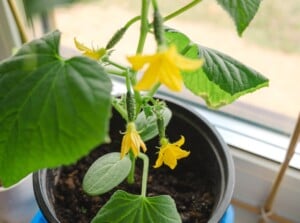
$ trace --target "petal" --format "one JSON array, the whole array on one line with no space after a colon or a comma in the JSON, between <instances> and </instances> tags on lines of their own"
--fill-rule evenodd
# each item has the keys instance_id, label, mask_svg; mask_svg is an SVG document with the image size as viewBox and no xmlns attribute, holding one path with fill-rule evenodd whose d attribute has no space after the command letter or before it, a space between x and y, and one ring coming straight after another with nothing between
<instances>
[{"instance_id":1,"label":"petal","mask_svg":"<svg viewBox=\"0 0 300 223\"><path fill-rule=\"evenodd\" d=\"M157 55L136 55L134 56L129 56L128 55L127 60L131 63L133 70L137 71L141 69L142 69L145 64L150 63L154 60L155 60L156 56Z\"/></svg>"},{"instance_id":2,"label":"petal","mask_svg":"<svg viewBox=\"0 0 300 223\"><path fill-rule=\"evenodd\" d=\"M168 51L167 50L167 55L170 61L180 69L183 70L190 71L195 70L199 68L203 65L204 61L205 60L199 59L191 59L181 55L178 52L175 45L171 45Z\"/></svg>"},{"instance_id":3,"label":"petal","mask_svg":"<svg viewBox=\"0 0 300 223\"><path fill-rule=\"evenodd\" d=\"M143 150L143 152L146 152L147 151L147 147L146 146L142 140L141 138L141 142L140 140L141 144L141 146Z\"/></svg>"},{"instance_id":4,"label":"petal","mask_svg":"<svg viewBox=\"0 0 300 223\"><path fill-rule=\"evenodd\" d=\"M152 167L156 168L159 168L163 163L163 153L162 148L159 152L158 159L156 161L155 165Z\"/></svg>"},{"instance_id":5,"label":"petal","mask_svg":"<svg viewBox=\"0 0 300 223\"><path fill-rule=\"evenodd\" d=\"M172 151L173 153L177 160L178 159L179 159L187 157L190 153L191 152L183 150L178 147L176 147L172 149Z\"/></svg>"},{"instance_id":6,"label":"petal","mask_svg":"<svg viewBox=\"0 0 300 223\"><path fill-rule=\"evenodd\" d=\"M195 70L199 68L203 65L204 61L203 59L190 59L183 56L179 54L177 54L173 59L174 64L176 64L179 69L187 71L191 71Z\"/></svg>"},{"instance_id":7,"label":"petal","mask_svg":"<svg viewBox=\"0 0 300 223\"><path fill-rule=\"evenodd\" d=\"M136 90L148 90L152 88L154 84L156 84L158 82L159 78L157 74L159 71L159 67L151 65L145 72L143 75L143 77L141 79L134 88Z\"/></svg>"},{"instance_id":8,"label":"petal","mask_svg":"<svg viewBox=\"0 0 300 223\"><path fill-rule=\"evenodd\" d=\"M185 140L184 136L180 136L182 137L177 141L174 143L174 145L180 147L184 144Z\"/></svg>"},{"instance_id":9,"label":"petal","mask_svg":"<svg viewBox=\"0 0 300 223\"><path fill-rule=\"evenodd\" d=\"M139 153L139 140L138 140L136 135L135 133L131 133L130 136L130 142L131 146L130 146L133 153L135 157L137 157Z\"/></svg>"},{"instance_id":10,"label":"petal","mask_svg":"<svg viewBox=\"0 0 300 223\"><path fill-rule=\"evenodd\" d=\"M165 151L164 156L164 163L172 169L174 169L175 168L177 164L177 160L173 153L172 148L168 147L169 148Z\"/></svg>"},{"instance_id":11,"label":"petal","mask_svg":"<svg viewBox=\"0 0 300 223\"><path fill-rule=\"evenodd\" d=\"M170 90L177 91L181 91L182 89L182 77L180 73L179 69L172 64L167 64L166 66L165 64L163 69L162 67L159 78L160 78L160 82L167 86Z\"/></svg>"},{"instance_id":12,"label":"petal","mask_svg":"<svg viewBox=\"0 0 300 223\"><path fill-rule=\"evenodd\" d=\"M129 145L127 144L129 144L128 140L128 136L125 134L123 137L121 145L121 159L127 154L129 150Z\"/></svg>"},{"instance_id":13,"label":"petal","mask_svg":"<svg viewBox=\"0 0 300 223\"><path fill-rule=\"evenodd\" d=\"M81 51L90 51L91 49L82 44L83 43L78 42L76 38L74 38L74 42L77 49Z\"/></svg>"},{"instance_id":14,"label":"petal","mask_svg":"<svg viewBox=\"0 0 300 223\"><path fill-rule=\"evenodd\" d=\"M96 60L100 59L101 55L100 57L99 54L96 52L90 50L86 51L82 54L88 57Z\"/></svg>"}]
</instances>

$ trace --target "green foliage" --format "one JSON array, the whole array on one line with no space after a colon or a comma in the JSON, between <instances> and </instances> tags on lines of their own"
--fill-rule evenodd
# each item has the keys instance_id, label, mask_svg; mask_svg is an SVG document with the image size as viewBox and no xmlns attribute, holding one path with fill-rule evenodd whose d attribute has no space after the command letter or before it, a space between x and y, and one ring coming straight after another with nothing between
<instances>
[{"instance_id":1,"label":"green foliage","mask_svg":"<svg viewBox=\"0 0 300 223\"><path fill-rule=\"evenodd\" d=\"M91 195L100 195L105 193L109 191L121 183L128 175L130 171L131 167L131 160L126 156L120 159L120 153L116 152L112 153L109 153L98 158L90 167L84 177L83 182L83 188L85 192Z\"/></svg>"},{"instance_id":2,"label":"green foliage","mask_svg":"<svg viewBox=\"0 0 300 223\"><path fill-rule=\"evenodd\" d=\"M135 122L137 129L138 130L143 141L147 141L158 135L157 122L156 116L154 115L148 116L143 112L141 112L137 117L136 121ZM168 124L171 118L172 114L171 110L166 107L165 106L161 112L161 113L163 117L165 127Z\"/></svg>"},{"instance_id":3,"label":"green foliage","mask_svg":"<svg viewBox=\"0 0 300 223\"><path fill-rule=\"evenodd\" d=\"M108 127L111 110L110 94L112 86L111 82L103 68L97 62L84 57L75 57L68 59L61 58L59 54L59 47L60 33L56 31L40 39L31 42L23 46L15 55L0 63L0 178L5 187L15 183L28 174L41 168L57 166L63 164L70 164L86 154L97 145L103 142L107 137Z\"/></svg>"},{"instance_id":4,"label":"green foliage","mask_svg":"<svg viewBox=\"0 0 300 223\"><path fill-rule=\"evenodd\" d=\"M237 28L238 34L241 35L248 26L256 14L260 4L261 0L217 0L217 1L230 15L234 21Z\"/></svg>"},{"instance_id":5,"label":"green foliage","mask_svg":"<svg viewBox=\"0 0 300 223\"><path fill-rule=\"evenodd\" d=\"M203 47L191 42L187 36L179 32L172 30L167 30L165 34L169 44L175 44L185 56L192 58L204 58L205 62L202 68L192 72L183 72L184 84L190 91L204 99L209 107L217 108L230 103L242 95L251 92L268 85L268 80L263 76L254 70L248 67L236 60L226 55L215 50Z\"/></svg>"},{"instance_id":6,"label":"green foliage","mask_svg":"<svg viewBox=\"0 0 300 223\"><path fill-rule=\"evenodd\" d=\"M176 206L174 201L170 196L166 195L157 196L153 197L147 197L139 195L135 195L127 193L119 190L115 192L109 201L100 210L92 221L92 223L114 222L115 223L136 223L140 222L155 223L180 223L181 219L176 209Z\"/></svg>"}]
</instances>

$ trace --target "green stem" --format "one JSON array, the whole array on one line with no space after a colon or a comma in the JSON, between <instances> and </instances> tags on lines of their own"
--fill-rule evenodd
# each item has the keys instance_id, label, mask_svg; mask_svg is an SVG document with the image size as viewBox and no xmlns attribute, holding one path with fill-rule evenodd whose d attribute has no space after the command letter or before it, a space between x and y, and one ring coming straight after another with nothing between
<instances>
[{"instance_id":1,"label":"green stem","mask_svg":"<svg viewBox=\"0 0 300 223\"><path fill-rule=\"evenodd\" d=\"M152 0L152 5L154 10L158 10L159 6L158 8L158 4L156 0Z\"/></svg>"},{"instance_id":2,"label":"green stem","mask_svg":"<svg viewBox=\"0 0 300 223\"><path fill-rule=\"evenodd\" d=\"M141 22L140 33L137 50L136 51L137 54L142 53L142 51L143 51L146 39L149 28L148 18L149 4L149 0L142 0L141 15Z\"/></svg>"},{"instance_id":3,"label":"green stem","mask_svg":"<svg viewBox=\"0 0 300 223\"><path fill-rule=\"evenodd\" d=\"M179 15L193 7L202 1L203 0L195 0L193 1L181 8L168 15L165 18L164 16L164 21L166 21L178 16Z\"/></svg>"},{"instance_id":4,"label":"green stem","mask_svg":"<svg viewBox=\"0 0 300 223\"><path fill-rule=\"evenodd\" d=\"M118 112L122 117L123 119L127 121L127 111L121 106L120 105L117 100L117 98L116 100L113 96L112 101L112 105Z\"/></svg>"},{"instance_id":5,"label":"green stem","mask_svg":"<svg viewBox=\"0 0 300 223\"><path fill-rule=\"evenodd\" d=\"M108 58L104 58L103 61L103 62L107 62L108 64L113 66L122 70L127 70L128 68L121 65L113 61Z\"/></svg>"},{"instance_id":6,"label":"green stem","mask_svg":"<svg viewBox=\"0 0 300 223\"><path fill-rule=\"evenodd\" d=\"M128 28L127 29L133 24L141 19L141 16L136 16L134 17L128 21L124 27Z\"/></svg>"},{"instance_id":7,"label":"green stem","mask_svg":"<svg viewBox=\"0 0 300 223\"><path fill-rule=\"evenodd\" d=\"M162 116L158 114L157 115L157 126L159 133L159 138L162 139L166 137L165 132L164 120Z\"/></svg>"},{"instance_id":8,"label":"green stem","mask_svg":"<svg viewBox=\"0 0 300 223\"><path fill-rule=\"evenodd\" d=\"M148 177L149 165L149 159L147 155L143 153L140 152L138 156L140 158L143 160L143 170L142 181L141 196L147 197L146 196L147 184Z\"/></svg>"},{"instance_id":9,"label":"green stem","mask_svg":"<svg viewBox=\"0 0 300 223\"><path fill-rule=\"evenodd\" d=\"M153 97L157 91L158 89L161 85L161 83L158 83L154 85L154 86L147 94L148 97Z\"/></svg>"},{"instance_id":10,"label":"green stem","mask_svg":"<svg viewBox=\"0 0 300 223\"><path fill-rule=\"evenodd\" d=\"M129 72L130 71L126 72L126 78L125 82L126 80L125 84L126 82L126 87L127 91L131 91L131 82L130 78L131 74L130 76Z\"/></svg>"},{"instance_id":11,"label":"green stem","mask_svg":"<svg viewBox=\"0 0 300 223\"><path fill-rule=\"evenodd\" d=\"M136 160L133 153L131 151L129 154L131 162L132 162L131 168L129 174L127 178L127 182L130 184L133 184L135 181L134 175L135 171L135 166Z\"/></svg>"},{"instance_id":12,"label":"green stem","mask_svg":"<svg viewBox=\"0 0 300 223\"><path fill-rule=\"evenodd\" d=\"M108 74L114 75L122 77L126 77L126 74L124 72L120 72L120 71L112 69L106 69L108 68L105 69Z\"/></svg>"},{"instance_id":13,"label":"green stem","mask_svg":"<svg viewBox=\"0 0 300 223\"><path fill-rule=\"evenodd\" d=\"M148 14L150 2L149 0L142 0L141 15L139 19L141 20L140 30L140 34L138 42L138 44L136 52L138 54L142 53L144 48L145 43L148 31L149 31ZM140 108L142 99L139 91L134 90L134 93L137 105L136 103L136 107L137 113L138 115ZM137 80L137 74L136 72L131 74L131 83L133 87L136 84ZM132 22L135 22L134 18Z\"/></svg>"}]
</instances>

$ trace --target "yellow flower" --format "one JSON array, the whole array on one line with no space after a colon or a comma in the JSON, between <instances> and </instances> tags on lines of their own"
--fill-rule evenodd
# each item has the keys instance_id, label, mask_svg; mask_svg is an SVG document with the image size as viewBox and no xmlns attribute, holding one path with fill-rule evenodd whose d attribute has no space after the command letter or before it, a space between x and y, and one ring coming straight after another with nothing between
<instances>
[{"instance_id":1,"label":"yellow flower","mask_svg":"<svg viewBox=\"0 0 300 223\"><path fill-rule=\"evenodd\" d=\"M84 45L83 44L78 42L76 39L77 38L74 38L74 42L77 49L81 51L83 51L83 55L84 55L95 60L99 60L106 52L106 50L104 48L96 49L89 48Z\"/></svg>"},{"instance_id":2,"label":"yellow flower","mask_svg":"<svg viewBox=\"0 0 300 223\"><path fill-rule=\"evenodd\" d=\"M140 148L141 146L143 150L145 153L147 149L144 143L136 129L134 122L130 122L127 124L127 128L122 140L121 149L121 159L128 153L130 149L133 153L135 157L139 154Z\"/></svg>"},{"instance_id":3,"label":"yellow flower","mask_svg":"<svg viewBox=\"0 0 300 223\"><path fill-rule=\"evenodd\" d=\"M190 59L183 56L178 53L176 47L173 45L167 49L159 52L153 55L138 55L132 56L127 58L131 64L133 69L137 71L141 69L148 64L148 66L142 78L139 82L135 87L136 90L148 90L152 88L155 84L159 82L165 85L170 89L174 91L180 91L182 88L182 82L183 82L180 70L188 71L192 71L200 68L203 64L203 60L199 59Z\"/></svg>"},{"instance_id":4,"label":"yellow flower","mask_svg":"<svg viewBox=\"0 0 300 223\"><path fill-rule=\"evenodd\" d=\"M167 139L161 141L163 141L163 142L159 152L158 158L155 163L154 168L156 168L160 167L163 163L173 169L175 168L177 164L177 160L187 157L190 153L191 152L183 150L180 148L184 143L185 139L182 135L181 137L177 142L173 143L169 143Z\"/></svg>"}]
</instances>

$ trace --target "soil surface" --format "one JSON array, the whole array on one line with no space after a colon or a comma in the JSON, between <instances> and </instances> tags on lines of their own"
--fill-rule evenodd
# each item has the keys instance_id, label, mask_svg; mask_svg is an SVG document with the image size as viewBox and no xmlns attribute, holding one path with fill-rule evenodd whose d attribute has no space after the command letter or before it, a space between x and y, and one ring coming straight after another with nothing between
<instances>
[{"instance_id":1,"label":"soil surface","mask_svg":"<svg viewBox=\"0 0 300 223\"><path fill-rule=\"evenodd\" d=\"M214 202L214 198L210 190L210 186L203 184L203 180L196 177L194 173L188 172L181 176L175 176L166 168L155 169L151 168L149 174L147 191L149 196L168 194L174 199L183 222L190 223L203 223L208 221ZM104 147L94 151L87 157L81 160L75 165L61 168L61 175L55 190L56 212L61 222L72 222L83 223L90 222L93 217L111 196L112 192L99 196L90 196L85 194L81 186L84 175L91 163L106 151L108 150L107 146L101 146ZM134 194L140 194L141 172L141 164L137 163L136 175L135 177L137 183L130 185L125 181L115 189L121 189Z\"/></svg>"}]
</instances>

